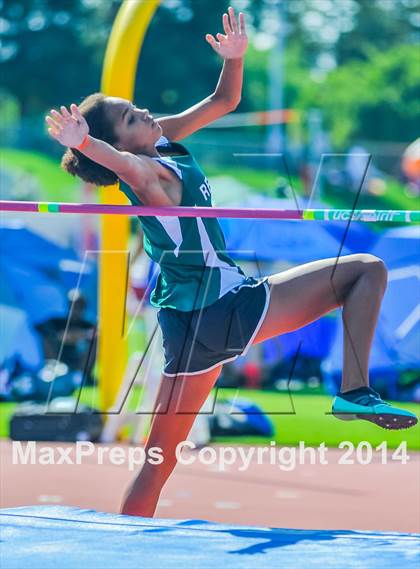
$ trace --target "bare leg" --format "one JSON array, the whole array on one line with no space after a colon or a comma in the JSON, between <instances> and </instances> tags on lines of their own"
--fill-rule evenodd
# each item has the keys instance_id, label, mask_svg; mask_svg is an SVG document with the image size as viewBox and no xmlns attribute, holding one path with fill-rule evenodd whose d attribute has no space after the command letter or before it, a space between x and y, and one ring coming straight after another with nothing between
<instances>
[{"instance_id":1,"label":"bare leg","mask_svg":"<svg viewBox=\"0 0 420 569\"><path fill-rule=\"evenodd\" d=\"M269 277L271 295L269 308L264 321L254 340L255 343L301 328L339 306L343 306L344 342L344 356L342 382L342 392L369 385L368 361L374 333L383 296L386 288L387 274L384 264L379 258L369 254L356 254L342 257L338 259L332 258L308 263Z\"/></svg>"},{"instance_id":2,"label":"bare leg","mask_svg":"<svg viewBox=\"0 0 420 569\"><path fill-rule=\"evenodd\" d=\"M222 365L216 368L203 374L190 376L179 376L175 378L163 377L161 382L150 432L145 448L146 454L151 447L157 447L163 450L163 462L159 465L152 465L146 462L129 489L122 507L122 514L135 515L149 517L153 516L163 487L176 465L175 451L178 444L187 438L197 414L205 402L221 371Z\"/></svg>"}]
</instances>

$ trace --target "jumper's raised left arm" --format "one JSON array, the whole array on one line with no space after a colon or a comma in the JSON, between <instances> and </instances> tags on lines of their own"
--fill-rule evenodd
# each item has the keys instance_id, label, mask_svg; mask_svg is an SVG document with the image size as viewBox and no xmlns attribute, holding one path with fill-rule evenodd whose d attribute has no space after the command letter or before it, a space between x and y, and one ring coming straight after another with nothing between
<instances>
[{"instance_id":1,"label":"jumper's raised left arm","mask_svg":"<svg viewBox=\"0 0 420 569\"><path fill-rule=\"evenodd\" d=\"M208 97L179 114L161 118L156 121L162 126L163 135L169 139L174 141L182 139L235 109L239 104L241 97L243 78L244 56L248 44L243 13L239 13L239 26L236 20L233 8L229 8L229 14L223 14L223 26L226 35L216 34L217 40L210 34L205 35L207 40L213 48L224 60L223 67L216 87L213 93Z\"/></svg>"},{"instance_id":2,"label":"jumper's raised left arm","mask_svg":"<svg viewBox=\"0 0 420 569\"><path fill-rule=\"evenodd\" d=\"M213 95L214 98L224 102L227 107L233 110L240 104L243 81L244 57L236 59L225 59L223 65L219 80Z\"/></svg>"}]
</instances>

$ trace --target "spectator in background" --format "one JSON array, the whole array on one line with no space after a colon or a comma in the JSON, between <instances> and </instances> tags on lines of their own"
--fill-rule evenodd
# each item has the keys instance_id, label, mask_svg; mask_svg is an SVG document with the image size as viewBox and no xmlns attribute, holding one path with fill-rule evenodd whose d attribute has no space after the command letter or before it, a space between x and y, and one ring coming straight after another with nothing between
<instances>
[{"instance_id":1,"label":"spectator in background","mask_svg":"<svg viewBox=\"0 0 420 569\"><path fill-rule=\"evenodd\" d=\"M408 193L414 196L420 196L420 137L408 146L403 155L401 162L401 168Z\"/></svg>"},{"instance_id":2,"label":"spectator in background","mask_svg":"<svg viewBox=\"0 0 420 569\"><path fill-rule=\"evenodd\" d=\"M58 360L68 366L71 371L85 371L86 375L85 381L93 382L92 371L96 356L96 334L95 325L85 319L86 301L80 291L72 288L68 293L67 298L69 302L69 314L68 318L60 317L51 318L35 326L41 336L44 350L44 356L46 360Z\"/></svg>"},{"instance_id":3,"label":"spectator in background","mask_svg":"<svg viewBox=\"0 0 420 569\"><path fill-rule=\"evenodd\" d=\"M359 190L361 182L364 179L370 155L368 151L363 147L359 145L354 145L350 148L346 157L345 166L346 173L350 181L350 190L356 193Z\"/></svg>"},{"instance_id":4,"label":"spectator in background","mask_svg":"<svg viewBox=\"0 0 420 569\"><path fill-rule=\"evenodd\" d=\"M363 182L362 192L367 192L373 195L379 196L384 194L386 190L386 185L383 174L380 171L369 159L371 155L367 149L360 145L353 145L350 149L347 155L345 165L345 170L350 182L350 190L357 194Z\"/></svg>"}]
</instances>

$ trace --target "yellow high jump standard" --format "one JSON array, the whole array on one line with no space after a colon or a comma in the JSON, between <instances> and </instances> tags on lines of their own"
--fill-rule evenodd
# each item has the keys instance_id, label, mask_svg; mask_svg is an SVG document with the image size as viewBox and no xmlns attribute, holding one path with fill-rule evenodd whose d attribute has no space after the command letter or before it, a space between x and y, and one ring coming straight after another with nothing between
<instances>
[{"instance_id":1,"label":"yellow high jump standard","mask_svg":"<svg viewBox=\"0 0 420 569\"><path fill-rule=\"evenodd\" d=\"M125 308L127 265L128 260L129 216L102 215L101 220L101 237L99 267L99 334L98 355L100 404L102 410L109 409L115 401L124 373L127 360L127 339L125 335ZM160 0L124 0L116 17L107 46L102 72L101 91L110 96L116 96L132 100L134 93L135 80L139 56L146 32ZM127 200L116 184L115 186L100 189L100 198L102 203L113 204L127 204Z\"/></svg>"}]
</instances>

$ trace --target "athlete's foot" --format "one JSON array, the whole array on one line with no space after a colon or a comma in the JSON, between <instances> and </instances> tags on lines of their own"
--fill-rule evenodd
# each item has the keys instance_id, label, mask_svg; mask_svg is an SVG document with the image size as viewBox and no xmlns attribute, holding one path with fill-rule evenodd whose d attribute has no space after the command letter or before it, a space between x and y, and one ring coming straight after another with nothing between
<instances>
[{"instance_id":1,"label":"athlete's foot","mask_svg":"<svg viewBox=\"0 0 420 569\"><path fill-rule=\"evenodd\" d=\"M144 517L153 518L155 512L157 499L155 500L152 499L148 501L142 500L137 497L133 497L132 495L128 495L125 499L121 508L120 513L126 515Z\"/></svg>"},{"instance_id":2,"label":"athlete's foot","mask_svg":"<svg viewBox=\"0 0 420 569\"><path fill-rule=\"evenodd\" d=\"M122 507L120 511L121 514L133 516L152 518L154 514L154 510L151 508L145 508L139 505L137 506L133 504L129 504L125 503Z\"/></svg>"},{"instance_id":3,"label":"athlete's foot","mask_svg":"<svg viewBox=\"0 0 420 569\"><path fill-rule=\"evenodd\" d=\"M378 393L369 387L361 387L361 388L346 392L337 394L333 401L332 408L333 415L339 419L344 420L351 420L360 419L370 421L383 428L393 430L411 428L417 424L418 420L416 415L406 410L395 407L383 401Z\"/></svg>"}]
</instances>

